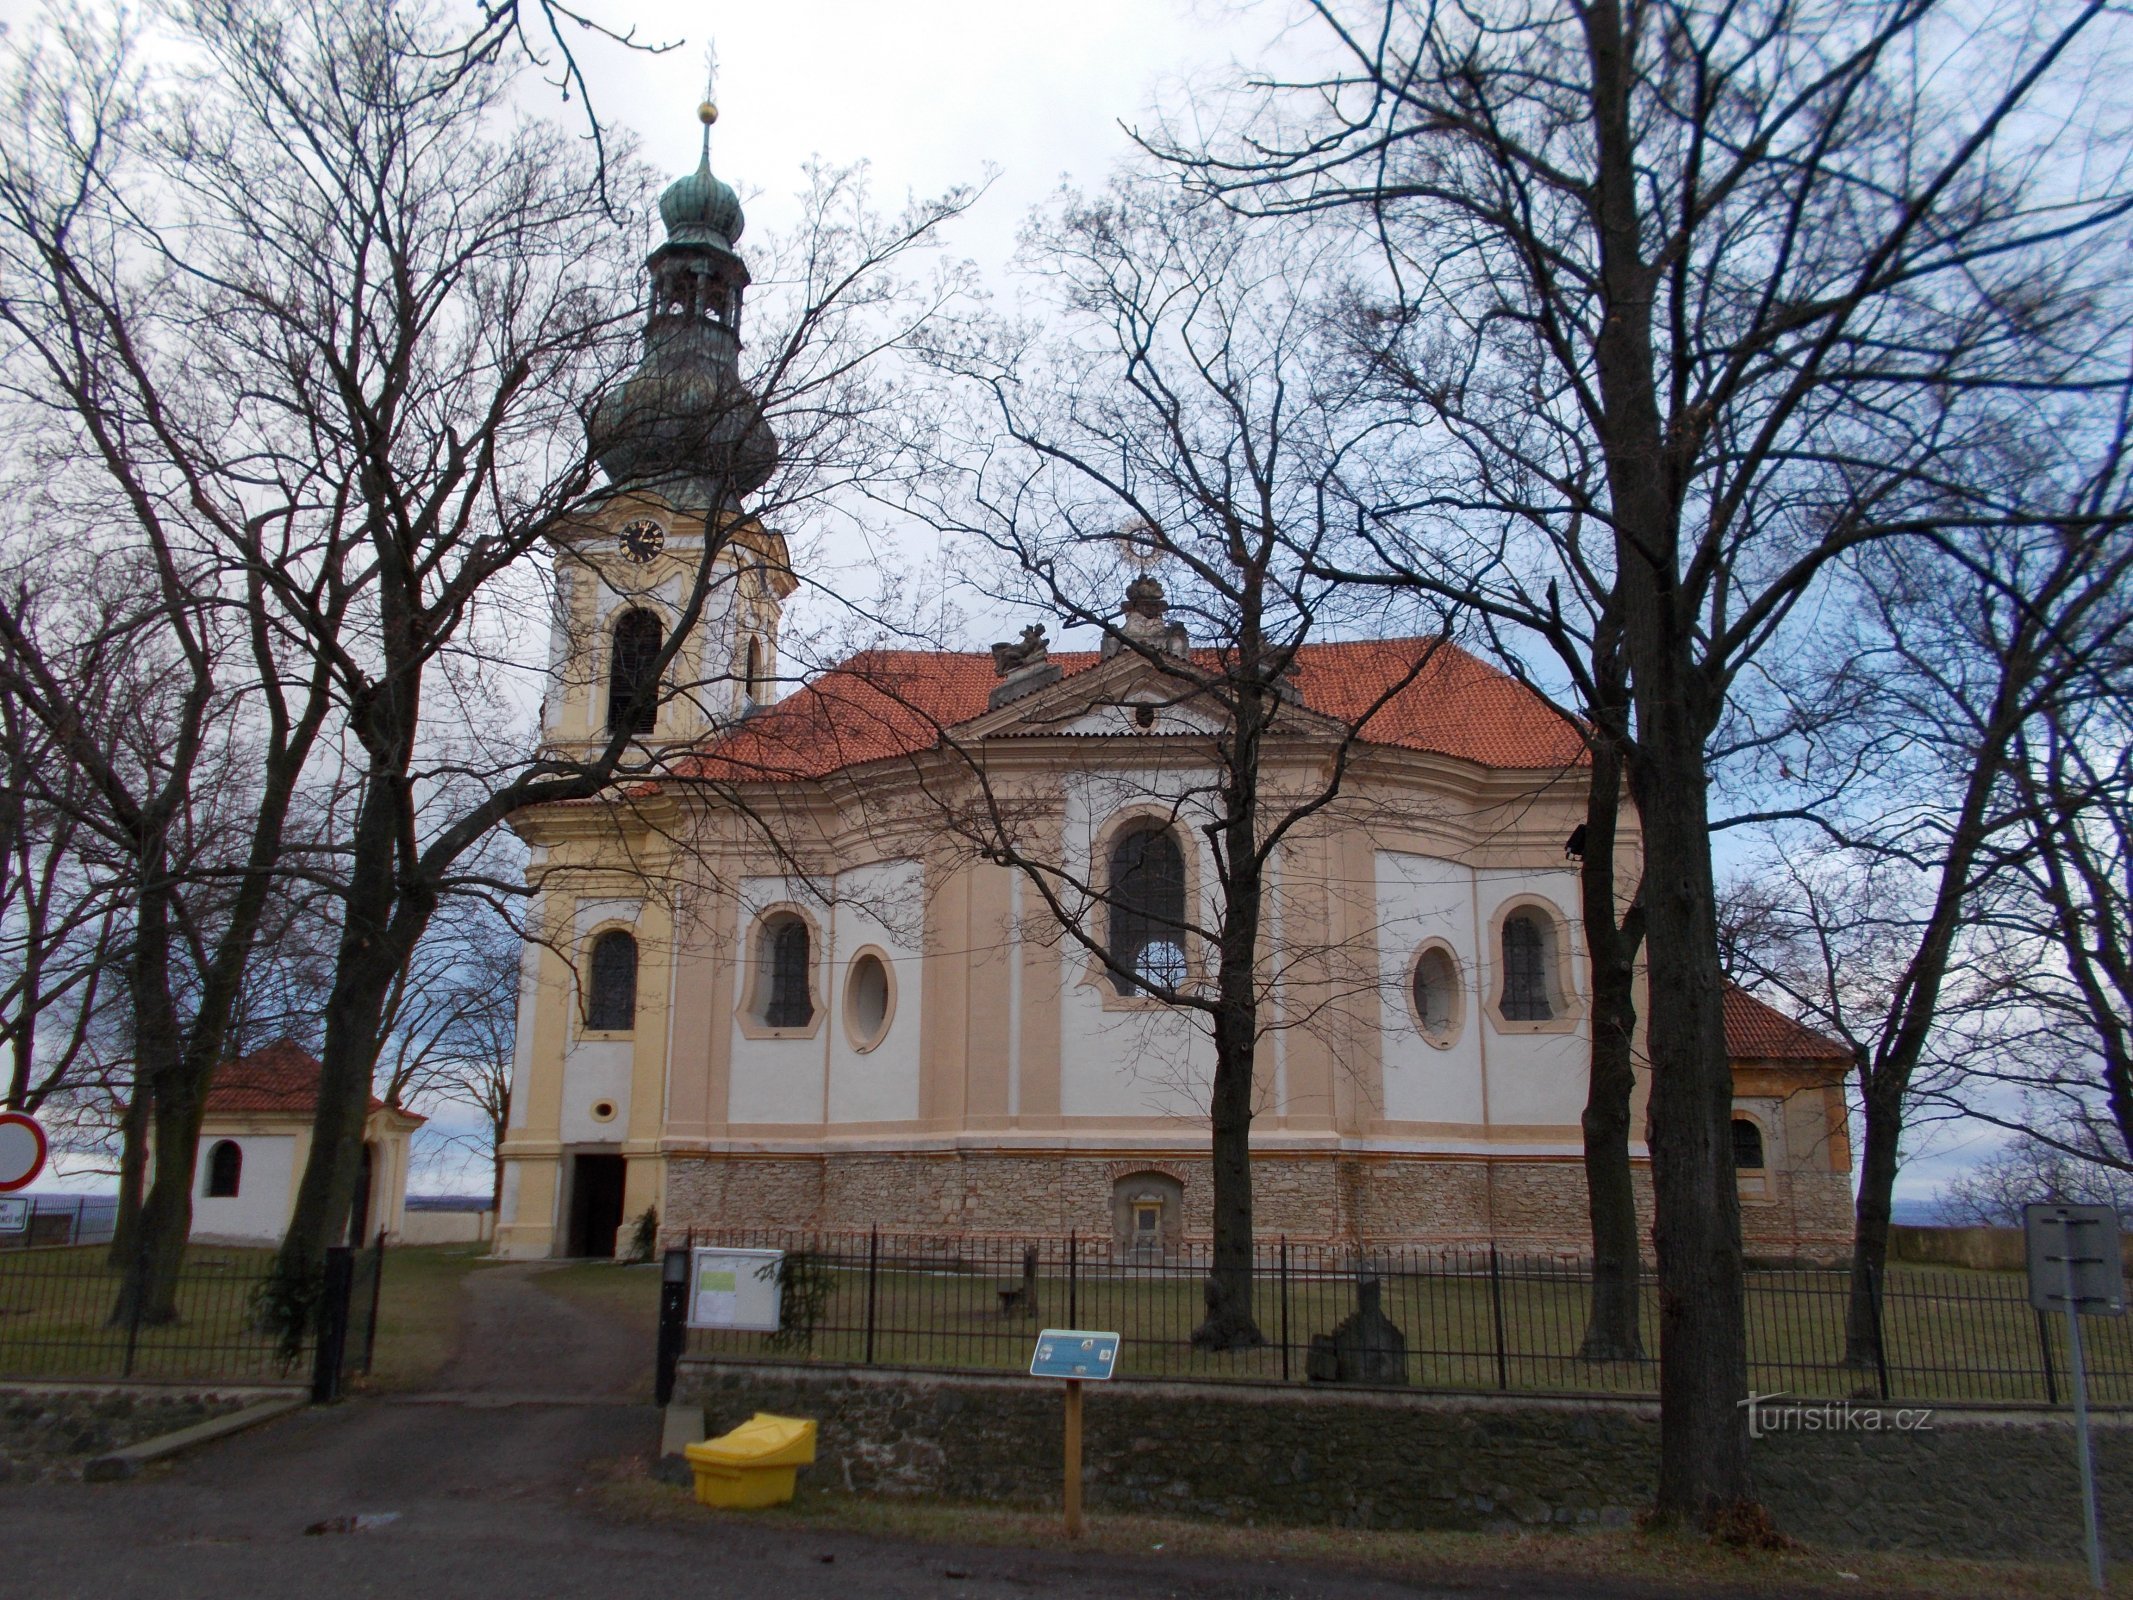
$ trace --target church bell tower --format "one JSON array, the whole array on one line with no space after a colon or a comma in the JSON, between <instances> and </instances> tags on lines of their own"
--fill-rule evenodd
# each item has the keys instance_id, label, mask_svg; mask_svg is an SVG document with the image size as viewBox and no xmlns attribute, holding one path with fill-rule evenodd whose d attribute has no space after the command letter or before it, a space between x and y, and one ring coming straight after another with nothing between
<instances>
[{"instance_id":1,"label":"church bell tower","mask_svg":"<svg viewBox=\"0 0 2133 1600\"><path fill-rule=\"evenodd\" d=\"M648 306L639 364L591 411L587 439L608 480L556 540L556 600L549 687L542 711L542 741L562 749L594 748L619 729L654 747L690 743L773 699L782 601L796 588L783 536L764 526L748 503L777 468L779 442L740 373L741 327L749 272L736 247L746 222L738 196L710 168L710 134L718 109L707 99L699 109L704 141L698 168L669 186L658 201L665 237L646 260ZM709 584L700 616L656 685L649 677L701 574Z\"/></svg>"}]
</instances>

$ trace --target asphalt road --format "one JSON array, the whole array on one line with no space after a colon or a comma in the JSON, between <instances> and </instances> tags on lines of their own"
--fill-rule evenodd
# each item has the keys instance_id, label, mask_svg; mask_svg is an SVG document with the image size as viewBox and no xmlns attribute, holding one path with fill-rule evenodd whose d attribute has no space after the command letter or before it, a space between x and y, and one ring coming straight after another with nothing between
<instances>
[{"instance_id":1,"label":"asphalt road","mask_svg":"<svg viewBox=\"0 0 2133 1600\"><path fill-rule=\"evenodd\" d=\"M232 1600L262 1597L523 1600L584 1596L717 1596L721 1600L799 1600L813 1596L1078 1597L1364 1600L1487 1592L1558 1596L1591 1592L1554 1583L1421 1586L1336 1571L1167 1558L947 1547L730 1520L629 1522L615 1515L596 1489L647 1459L658 1438L658 1412L627 1397L642 1383L642 1352L582 1311L538 1290L532 1269L506 1268L474 1274L462 1353L444 1373L452 1387L433 1396L361 1400L299 1413L197 1451L128 1483L0 1488L0 1600Z\"/></svg>"}]
</instances>

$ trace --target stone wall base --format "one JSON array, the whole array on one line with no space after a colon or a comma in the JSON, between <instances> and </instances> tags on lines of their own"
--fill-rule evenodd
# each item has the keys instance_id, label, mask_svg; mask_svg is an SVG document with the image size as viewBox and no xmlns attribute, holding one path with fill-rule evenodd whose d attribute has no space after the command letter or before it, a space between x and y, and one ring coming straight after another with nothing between
<instances>
[{"instance_id":1,"label":"stone wall base","mask_svg":"<svg viewBox=\"0 0 2133 1600\"><path fill-rule=\"evenodd\" d=\"M1039 1238L1111 1239L1121 1223L1113 1192L1142 1174L1161 1174L1182 1186L1183 1199L1170 1243L1204 1243L1211 1206L1210 1164L1203 1154L1120 1155L952 1150L794 1155L670 1154L662 1215L666 1232L765 1229ZM1266 1153L1253 1158L1255 1227L1260 1238L1384 1245L1496 1244L1530 1252L1590 1253L1583 1164L1574 1159ZM1848 1254L1852 1196L1846 1175L1821 1172L1773 1176L1774 1196L1743 1201L1744 1236L1751 1257L1834 1259ZM1649 1169L1636 1168L1640 1211L1649 1219Z\"/></svg>"},{"instance_id":2,"label":"stone wall base","mask_svg":"<svg viewBox=\"0 0 2133 1600\"><path fill-rule=\"evenodd\" d=\"M1132 1512L1275 1524L1457 1530L1627 1524L1656 1491L1657 1408L1643 1404L1122 1381L1088 1387L1085 1420L1085 1480L1091 1513ZM2080 1559L2081 1527L2070 1424L2060 1416L1939 1410L1901 1430L1894 1411L1861 1411L1882 1427L1778 1434L1750 1444L1757 1491L1786 1532L1827 1547L1913 1550L1952 1555ZM818 1420L818 1461L802 1475L802 1494L922 1495L1041 1508L1059 1503L1062 1417L1059 1385L1024 1379L684 1362L680 1398L703 1403L712 1435L763 1409ZM2114 1555L2133 1555L2126 1532L2133 1507L2133 1418L2099 1417L2096 1436L2102 1521Z\"/></svg>"}]
</instances>

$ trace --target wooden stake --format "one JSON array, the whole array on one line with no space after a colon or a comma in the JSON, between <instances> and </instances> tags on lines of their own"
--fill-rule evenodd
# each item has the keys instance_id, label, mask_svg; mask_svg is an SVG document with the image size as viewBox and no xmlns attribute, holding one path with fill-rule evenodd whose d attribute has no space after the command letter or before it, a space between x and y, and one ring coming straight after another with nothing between
<instances>
[{"instance_id":1,"label":"wooden stake","mask_svg":"<svg viewBox=\"0 0 2133 1600\"><path fill-rule=\"evenodd\" d=\"M1064 1427L1064 1504L1065 1530L1068 1536L1077 1538L1086 1533L1082 1507L1082 1382L1076 1379L1066 1379L1065 1384Z\"/></svg>"}]
</instances>

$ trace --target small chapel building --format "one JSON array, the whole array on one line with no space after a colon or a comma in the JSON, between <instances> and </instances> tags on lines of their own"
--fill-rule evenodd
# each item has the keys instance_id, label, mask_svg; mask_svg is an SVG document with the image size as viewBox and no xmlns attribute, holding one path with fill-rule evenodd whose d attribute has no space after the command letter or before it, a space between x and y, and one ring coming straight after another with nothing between
<instances>
[{"instance_id":1,"label":"small chapel building","mask_svg":"<svg viewBox=\"0 0 2133 1600\"><path fill-rule=\"evenodd\" d=\"M1210 713L1169 670L1196 650L1149 576L1133 585L1102 651L1050 652L1037 633L991 652L866 652L781 698L776 689L782 607L797 586L783 539L746 510L778 448L736 374L744 287L739 200L713 173L705 161L665 193L642 365L590 422L612 488L556 539L559 606L541 736L557 750L585 749L623 727L650 752L645 776L600 799L521 812L536 933L525 946L497 1250L513 1257L611 1255L626 1221L656 1208L663 1234L771 1229L1062 1238L1147 1256L1209 1235L1206 1030L1118 969L1173 987L1207 972L1207 952L1176 928L1206 921L1214 876L1200 820ZM1252 1143L1256 1229L1267 1238L1580 1250L1588 1243L1580 1126L1591 1032L1577 865L1565 849L1584 812L1587 769L1577 733L1525 686L1447 642L1368 638L1307 645L1293 674L1295 717L1269 758L1271 784L1308 782L1342 726L1373 706L1347 786L1280 848L1265 926L1266 1000ZM1726 1000L1739 1192L1751 1254L1829 1256L1847 1247L1852 1199L1842 1048L1736 990ZM979 767L1012 801L1016 824L1094 896L1076 922L1113 962L1064 929L1022 872L976 848L954 809ZM646 683L709 541L719 580L661 684ZM1634 816L1620 842L1621 882L1636 881Z\"/></svg>"}]
</instances>

